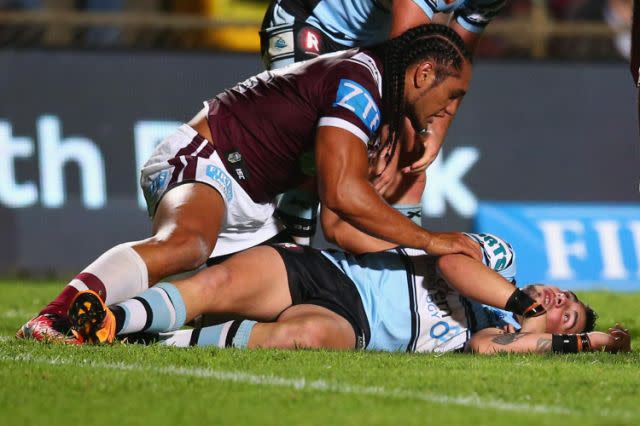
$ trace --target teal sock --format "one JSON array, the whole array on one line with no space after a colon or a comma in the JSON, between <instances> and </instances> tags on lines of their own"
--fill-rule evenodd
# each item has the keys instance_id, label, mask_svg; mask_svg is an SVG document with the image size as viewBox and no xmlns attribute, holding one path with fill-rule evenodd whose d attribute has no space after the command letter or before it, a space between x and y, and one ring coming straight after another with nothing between
<instances>
[{"instance_id":1,"label":"teal sock","mask_svg":"<svg viewBox=\"0 0 640 426\"><path fill-rule=\"evenodd\" d=\"M251 333L256 321L246 320L238 320L236 321L230 321L222 324L189 330L190 333L188 337L190 346L198 346L202 347L211 346L222 348L228 347L243 348L247 347ZM166 344L182 345L177 344L175 337L179 337L183 345L187 338L186 334L183 336L176 336L171 339ZM176 332L180 334L183 330Z\"/></svg>"}]
</instances>

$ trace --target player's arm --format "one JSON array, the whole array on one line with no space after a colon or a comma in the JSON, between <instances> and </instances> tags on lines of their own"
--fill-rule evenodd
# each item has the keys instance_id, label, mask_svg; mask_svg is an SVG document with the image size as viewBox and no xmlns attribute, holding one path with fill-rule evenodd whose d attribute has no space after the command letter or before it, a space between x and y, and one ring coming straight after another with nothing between
<instances>
[{"instance_id":1,"label":"player's arm","mask_svg":"<svg viewBox=\"0 0 640 426\"><path fill-rule=\"evenodd\" d=\"M426 3L422 9L414 0L393 0L391 11L391 18L390 38L396 37L410 29L425 24L431 23L433 14L434 13L430 7Z\"/></svg>"},{"instance_id":2,"label":"player's arm","mask_svg":"<svg viewBox=\"0 0 640 426\"><path fill-rule=\"evenodd\" d=\"M546 321L544 317L545 311L542 305L520 290L495 271L477 260L458 254L440 256L437 262L437 266L442 276L450 286L463 296L484 304L512 312L525 318L523 326L524 331L544 329Z\"/></svg>"},{"instance_id":3,"label":"player's arm","mask_svg":"<svg viewBox=\"0 0 640 426\"><path fill-rule=\"evenodd\" d=\"M361 231L340 218L338 215L329 209L323 204L321 208L320 218L325 237L330 242L337 245L346 251L357 254L371 252L384 251L395 247L398 245L384 240L379 239Z\"/></svg>"},{"instance_id":4,"label":"player's arm","mask_svg":"<svg viewBox=\"0 0 640 426\"><path fill-rule=\"evenodd\" d=\"M434 254L461 253L479 259L480 255L477 244L460 233L432 233L418 226L386 203L376 192L368 179L368 159L366 147L361 140L352 133L340 127L328 126L319 126L316 135L316 163L318 175L318 188L321 202L344 220L361 231L395 244L421 249Z\"/></svg>"},{"instance_id":5,"label":"player's arm","mask_svg":"<svg viewBox=\"0 0 640 426\"><path fill-rule=\"evenodd\" d=\"M613 353L631 351L630 345L631 337L629 331L618 325L609 329L609 333L594 332L575 334L527 333L509 333L497 328L489 328L481 330L473 335L467 345L466 350L482 354L493 354L501 352L528 353L574 353L586 351L605 351Z\"/></svg>"}]
</instances>

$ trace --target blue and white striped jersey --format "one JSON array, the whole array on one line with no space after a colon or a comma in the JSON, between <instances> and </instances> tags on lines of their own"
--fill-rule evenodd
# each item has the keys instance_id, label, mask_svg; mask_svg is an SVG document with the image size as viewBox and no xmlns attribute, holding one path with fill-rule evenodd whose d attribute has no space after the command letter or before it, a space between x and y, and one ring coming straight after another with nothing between
<instances>
[{"instance_id":1,"label":"blue and white striped jersey","mask_svg":"<svg viewBox=\"0 0 640 426\"><path fill-rule=\"evenodd\" d=\"M388 38L391 21L391 0L276 0L273 8L269 8L269 15L265 17L264 29L273 29L280 26L293 25L294 21L307 23L319 29L336 42L346 47L369 45L382 42ZM466 30L477 33L482 32L491 19L499 13L507 0L455 0L448 4L445 0L413 0L430 19L437 13L453 13L453 18Z\"/></svg>"},{"instance_id":2,"label":"blue and white striped jersey","mask_svg":"<svg viewBox=\"0 0 640 426\"><path fill-rule=\"evenodd\" d=\"M477 303L463 297L450 287L435 267L436 258L419 251L398 250L357 256L339 252L322 252L325 256L350 277L355 284L361 297L370 326L371 336L367 346L369 350L422 352L443 352L462 349L475 331L489 327L501 327L510 324L520 328L512 313ZM499 273L509 281L514 282L515 268L515 255L511 247L498 237L488 234L466 234L480 243L483 251L484 263Z\"/></svg>"}]
</instances>

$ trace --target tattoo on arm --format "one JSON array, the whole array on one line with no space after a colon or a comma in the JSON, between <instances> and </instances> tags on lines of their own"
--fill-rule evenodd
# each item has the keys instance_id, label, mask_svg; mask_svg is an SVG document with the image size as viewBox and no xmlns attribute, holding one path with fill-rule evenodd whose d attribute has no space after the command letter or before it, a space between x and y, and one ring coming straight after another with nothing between
<instances>
[{"instance_id":1,"label":"tattoo on arm","mask_svg":"<svg viewBox=\"0 0 640 426\"><path fill-rule=\"evenodd\" d=\"M495 336L492 340L494 343L505 346L511 344L520 339L526 336L529 333L506 333Z\"/></svg>"},{"instance_id":2,"label":"tattoo on arm","mask_svg":"<svg viewBox=\"0 0 640 426\"><path fill-rule=\"evenodd\" d=\"M551 339L543 338L539 338L536 345L536 351L539 352L550 352L552 347L552 341Z\"/></svg>"}]
</instances>

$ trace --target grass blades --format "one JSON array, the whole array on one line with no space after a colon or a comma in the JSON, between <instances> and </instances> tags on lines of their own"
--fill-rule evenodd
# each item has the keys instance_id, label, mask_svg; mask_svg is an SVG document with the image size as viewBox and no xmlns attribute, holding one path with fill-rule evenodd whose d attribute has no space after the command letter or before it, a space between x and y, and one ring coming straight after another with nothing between
<instances>
[{"instance_id":1,"label":"grass blades","mask_svg":"<svg viewBox=\"0 0 640 426\"><path fill-rule=\"evenodd\" d=\"M207 424L312 425L325 424L384 425L388 424L499 425L634 425L640 422L640 353L614 355L599 353L556 356L520 355L477 356L463 354L417 354L361 352L189 349L120 344L98 347L75 347L19 341L12 338L17 328L56 295L61 287L59 283L1 282L0 288L0 425L133 424L171 425L182 424ZM600 314L599 329L603 330L617 319L634 333L633 348L638 346L638 320L636 315L640 294L608 293L580 293Z\"/></svg>"}]
</instances>

